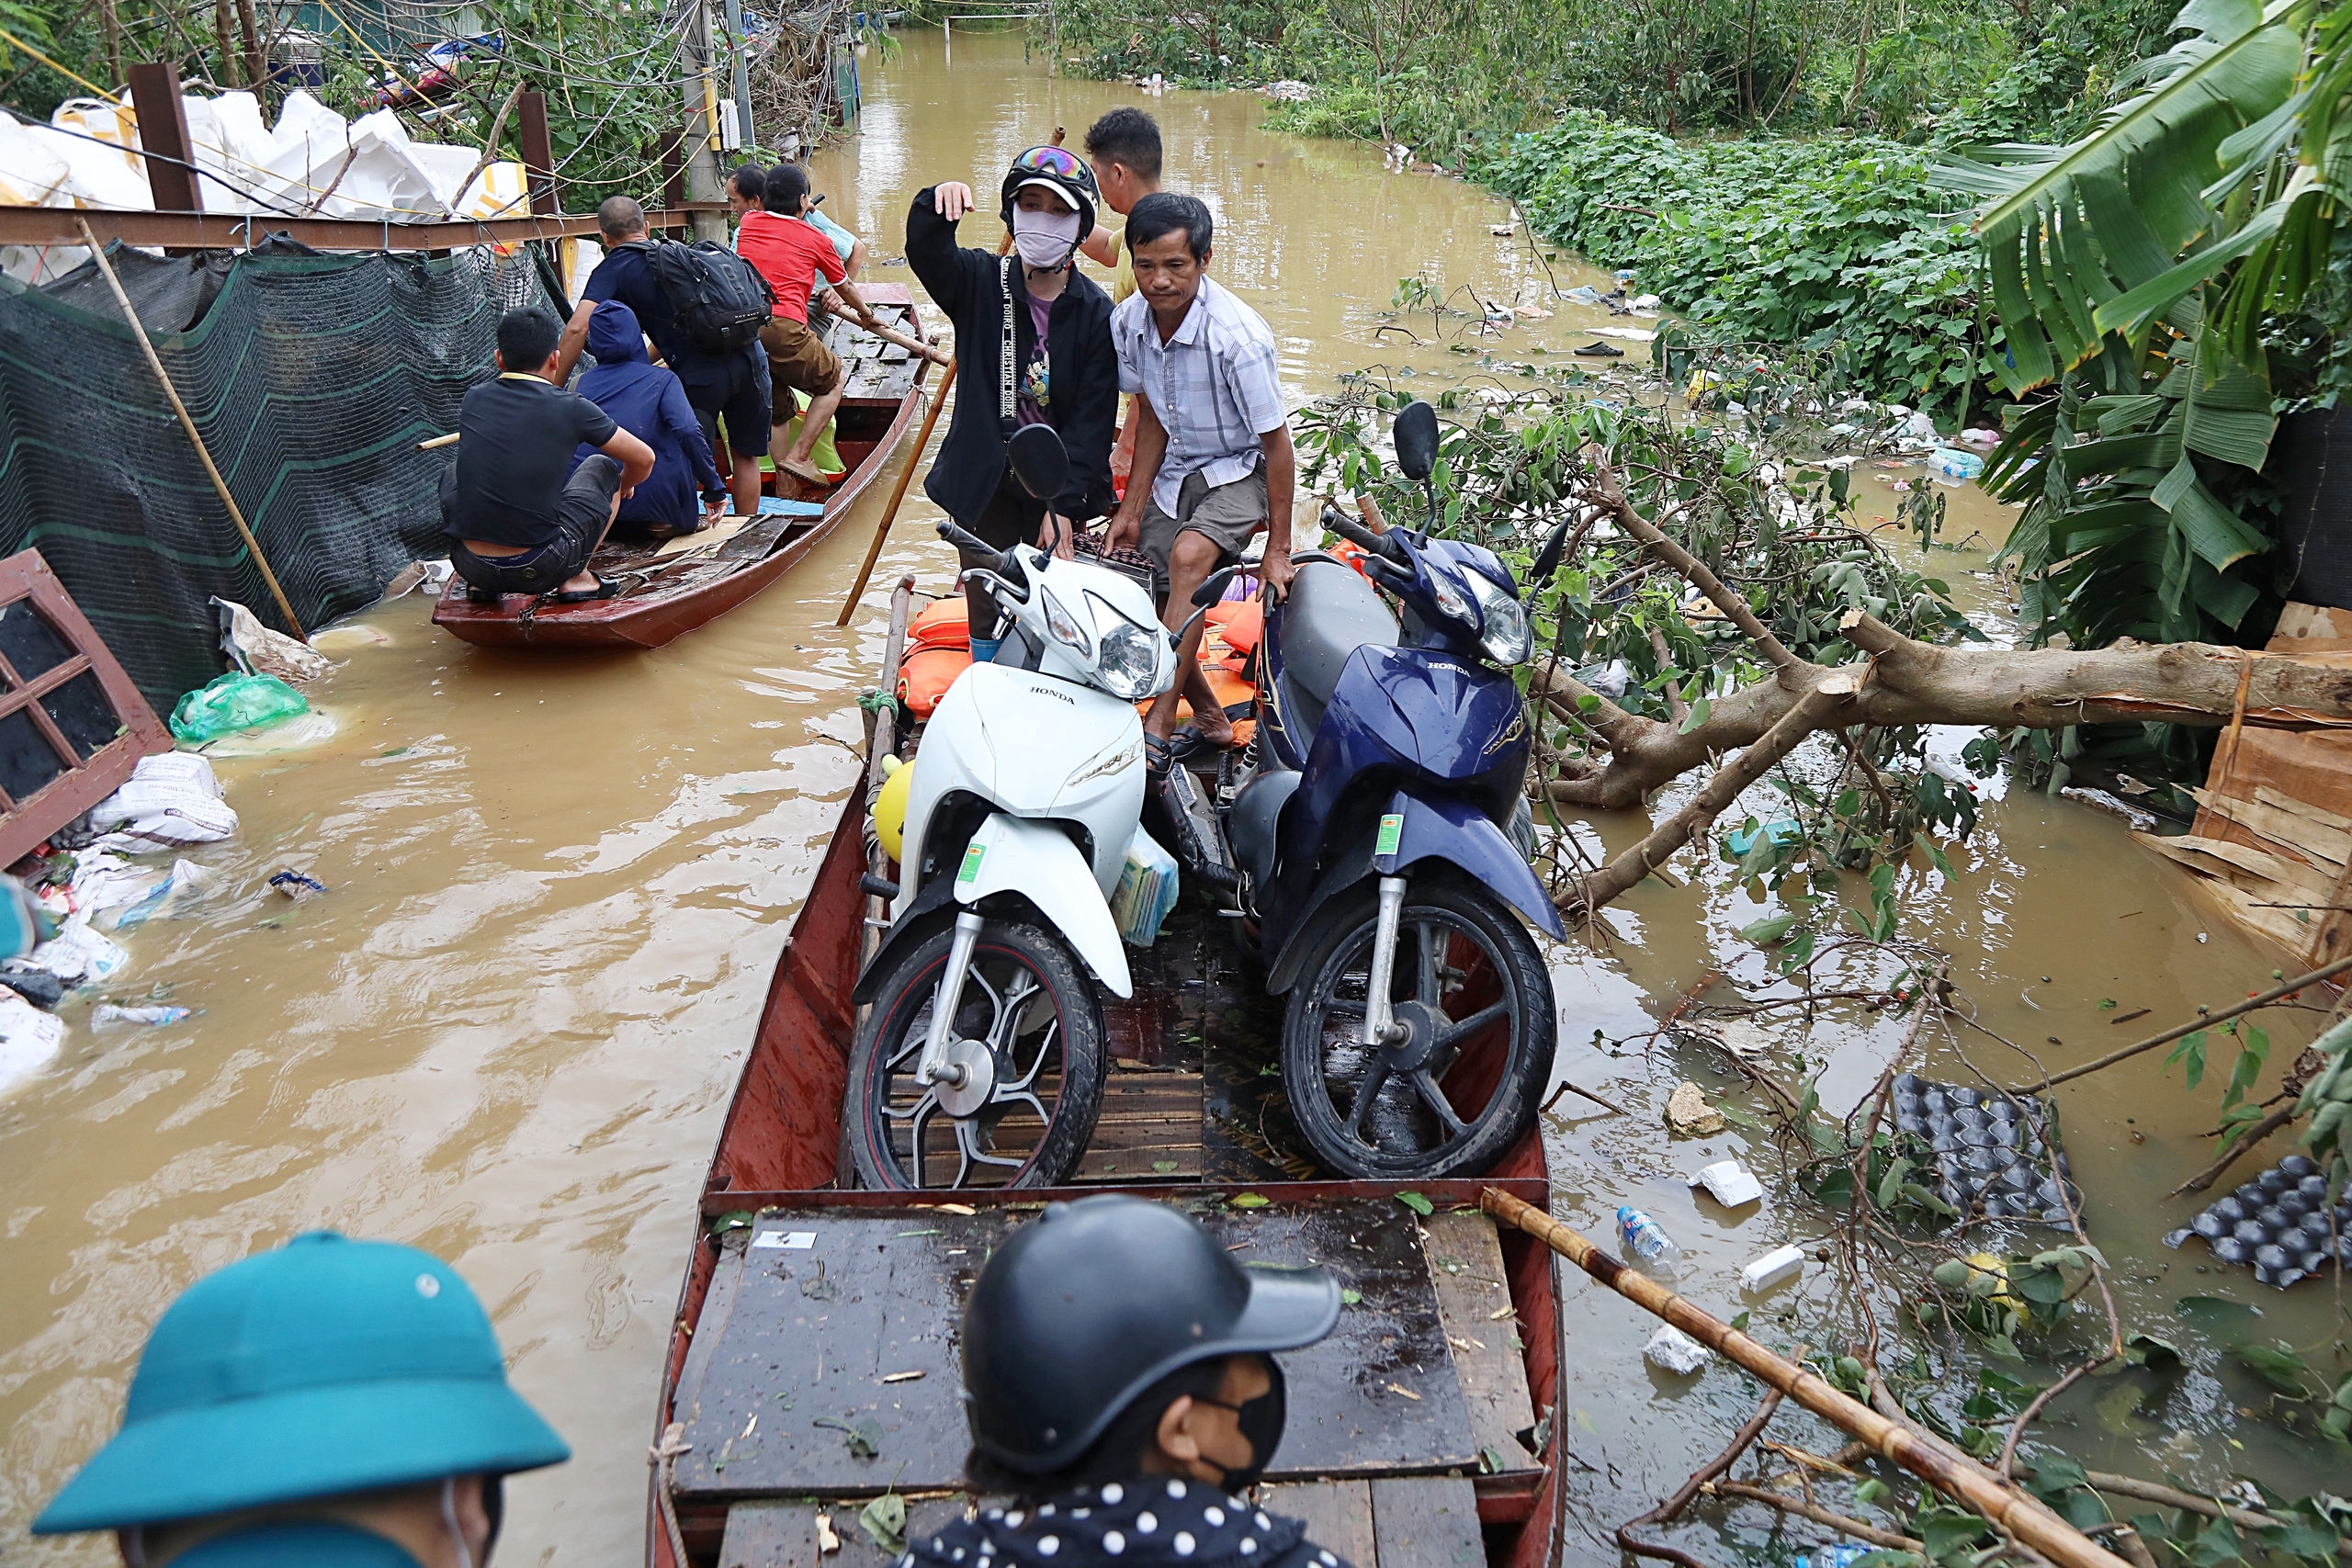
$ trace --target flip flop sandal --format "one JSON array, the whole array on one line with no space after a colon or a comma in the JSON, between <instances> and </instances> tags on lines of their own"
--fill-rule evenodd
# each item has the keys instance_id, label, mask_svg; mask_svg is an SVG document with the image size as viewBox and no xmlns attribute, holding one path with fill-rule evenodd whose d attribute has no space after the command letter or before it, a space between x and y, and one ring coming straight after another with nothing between
<instances>
[{"instance_id":1,"label":"flip flop sandal","mask_svg":"<svg viewBox=\"0 0 2352 1568\"><path fill-rule=\"evenodd\" d=\"M795 463L787 459L776 461L776 468L779 472L787 474L806 483L821 487L827 487L838 483L842 475L829 476L810 463Z\"/></svg>"},{"instance_id":2,"label":"flip flop sandal","mask_svg":"<svg viewBox=\"0 0 2352 1568\"><path fill-rule=\"evenodd\" d=\"M1572 354L1577 356L1615 358L1623 356L1623 351L1607 343L1598 341L1572 350Z\"/></svg>"},{"instance_id":3,"label":"flip flop sandal","mask_svg":"<svg viewBox=\"0 0 2352 1568\"><path fill-rule=\"evenodd\" d=\"M466 586L465 598L468 603L479 605L495 606L503 603L503 595L500 591L482 588L469 583Z\"/></svg>"},{"instance_id":4,"label":"flip flop sandal","mask_svg":"<svg viewBox=\"0 0 2352 1568\"><path fill-rule=\"evenodd\" d=\"M558 604L575 604L612 599L619 592L619 583L598 574L596 589L582 591L560 591L550 595L551 602Z\"/></svg>"},{"instance_id":5,"label":"flip flop sandal","mask_svg":"<svg viewBox=\"0 0 2352 1568\"><path fill-rule=\"evenodd\" d=\"M1212 742L1205 739L1193 725L1188 724L1180 727L1171 736L1168 744L1171 761L1178 762L1189 762L1196 757L1213 756L1231 749L1231 743Z\"/></svg>"},{"instance_id":6,"label":"flip flop sandal","mask_svg":"<svg viewBox=\"0 0 2352 1568\"><path fill-rule=\"evenodd\" d=\"M1144 737L1148 777L1153 780L1165 779L1177 761L1170 743L1148 733Z\"/></svg>"}]
</instances>

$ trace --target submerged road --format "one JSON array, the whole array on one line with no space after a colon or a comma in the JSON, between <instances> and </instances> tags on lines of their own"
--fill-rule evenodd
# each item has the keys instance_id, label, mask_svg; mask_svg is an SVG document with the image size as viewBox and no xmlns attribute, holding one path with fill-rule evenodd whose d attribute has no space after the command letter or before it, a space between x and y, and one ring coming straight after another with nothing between
<instances>
[{"instance_id":1,"label":"submerged road","mask_svg":"<svg viewBox=\"0 0 2352 1568\"><path fill-rule=\"evenodd\" d=\"M68 1472L112 1430L147 1325L193 1277L315 1225L416 1243L455 1261L491 1305L520 1385L574 1444L573 1463L515 1483L500 1561L617 1568L641 1560L646 1443L697 1187L779 946L856 769L857 693L875 678L887 584L910 569L943 588L951 559L916 489L857 620L831 627L887 484L804 567L741 610L659 652L560 660L477 650L434 631L417 598L378 606L321 639L341 664L314 694L340 728L331 741L220 765L242 833L192 857L222 874L213 899L134 933L116 998L161 994L199 1013L171 1030L73 1028L62 1062L0 1100L0 1554L14 1563L111 1562L107 1542L28 1543L25 1525ZM935 35L912 34L897 62L866 60L863 131L815 160L830 211L894 258L912 191L941 177L990 186L1014 151L1138 100L1167 128L1169 184L1209 197L1219 221L1215 270L1273 322L1295 405L1374 361L1447 383L1465 373L1461 356L1377 331L1397 280L1420 272L1504 303L1535 300L1545 277L1523 240L1493 236L1507 204L1455 182L1385 173L1374 150L1264 134L1254 96L1168 94L1048 77L1014 38L963 38L949 71ZM1910 888L1906 914L1955 953L1989 1023L2071 1062L2111 1043L2101 998L2166 1019L2242 994L2278 962L2209 919L2111 818L2030 796L1994 803L1951 886L1929 876ZM1639 890L1611 913L1617 952L1559 958L1564 1070L1636 1113L1551 1122L1560 1215L1598 1234L1619 1201L1647 1205L1683 1245L1693 1299L1730 1315L1741 1261L1819 1229L1812 1211L1777 1196L1743 1220L1691 1198L1677 1179L1703 1151L1666 1142L1657 1113L1679 1077L1728 1088L1664 1043L1640 1051L1650 1020L1713 964L1758 966L1733 932L1758 913L1735 887ZM2324 1292L2278 1300L2243 1275L2197 1279L2154 1238L2192 1211L2152 1197L2201 1163L2214 1087L2189 1098L2149 1057L2064 1100L2093 1235L2122 1266L2132 1306L2154 1319L2188 1290L2263 1304L2278 1338L2323 1337ZM1652 1325L1612 1298L1570 1283L1575 1381L1562 1412L1579 1524L1598 1542L1717 1448L1751 1397L1728 1371L1667 1380L1638 1360ZM2300 1447L2273 1427L2244 1423L2235 1452L2208 1436L2245 1388L2208 1356L2170 1384L2120 1401L2105 1379L2058 1406L2111 1468L2219 1477L2234 1466L2301 1488ZM1874 1078L1893 1036L1863 1020L1782 1038L1823 1074L1825 1101L1842 1109ZM1498 339L1498 355L1563 354L1607 319L1571 308ZM1829 1282L1811 1279L1763 1303L1794 1314L1777 1343L1829 1311ZM297 909L262 888L277 866L297 865L332 891ZM1765 1138L1734 1130L1703 1149L1778 1168ZM1954 513L1998 535L2005 516L1969 492ZM1598 829L1612 848L1643 830L1633 817ZM1938 556L1958 587L1984 556ZM1597 275L1555 265L1563 286Z\"/></svg>"}]
</instances>

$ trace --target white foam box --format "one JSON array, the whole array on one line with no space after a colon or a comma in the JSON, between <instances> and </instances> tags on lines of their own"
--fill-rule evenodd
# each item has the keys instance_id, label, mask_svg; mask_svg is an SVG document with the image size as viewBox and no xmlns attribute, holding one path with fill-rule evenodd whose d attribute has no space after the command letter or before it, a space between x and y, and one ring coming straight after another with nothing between
<instances>
[{"instance_id":1,"label":"white foam box","mask_svg":"<svg viewBox=\"0 0 2352 1568\"><path fill-rule=\"evenodd\" d=\"M1806 1255L1803 1247L1792 1244L1784 1246L1752 1261L1742 1269L1740 1278L1743 1290L1752 1292L1761 1291L1793 1277L1800 1271Z\"/></svg>"}]
</instances>

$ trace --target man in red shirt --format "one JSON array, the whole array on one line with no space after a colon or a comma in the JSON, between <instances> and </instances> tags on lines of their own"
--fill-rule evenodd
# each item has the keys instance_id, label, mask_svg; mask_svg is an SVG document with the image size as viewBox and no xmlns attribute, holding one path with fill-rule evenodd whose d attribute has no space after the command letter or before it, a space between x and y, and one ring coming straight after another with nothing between
<instances>
[{"instance_id":1,"label":"man in red shirt","mask_svg":"<svg viewBox=\"0 0 2352 1568\"><path fill-rule=\"evenodd\" d=\"M737 249L767 280L777 298L773 317L760 337L769 355L773 384L806 393L813 400L803 416L800 435L775 461L777 469L814 485L832 482L810 461L809 453L841 400L845 383L840 360L807 323L808 303L820 273L861 320L872 325L872 314L847 276L829 238L809 224L799 220L809 190L806 172L787 163L769 173L763 194L764 209L746 211L738 231ZM793 400L778 394L774 408L788 421Z\"/></svg>"}]
</instances>

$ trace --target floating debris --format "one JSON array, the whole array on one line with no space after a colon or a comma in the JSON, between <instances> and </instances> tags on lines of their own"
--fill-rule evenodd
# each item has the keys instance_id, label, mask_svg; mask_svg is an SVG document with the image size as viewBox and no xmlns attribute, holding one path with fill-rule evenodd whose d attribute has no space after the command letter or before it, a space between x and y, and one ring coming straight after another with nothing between
<instances>
[{"instance_id":1,"label":"floating debris","mask_svg":"<svg viewBox=\"0 0 2352 1568\"><path fill-rule=\"evenodd\" d=\"M1980 1201L1984 1217L2066 1226L2070 1207L2079 1208L2079 1190L2073 1183L2064 1150L2056 1146L2054 1116L2051 1109L2031 1095L2009 1096L1963 1086L1935 1083L1905 1072L1893 1081L1895 1129L1928 1145L1941 1199L1964 1216Z\"/></svg>"},{"instance_id":2,"label":"floating debris","mask_svg":"<svg viewBox=\"0 0 2352 1568\"><path fill-rule=\"evenodd\" d=\"M2222 1263L2251 1265L2257 1281L2282 1290L2319 1272L2333 1258L2352 1267L2352 1195L2337 1202L2331 1213L2326 1201L2326 1179L2317 1164L2305 1156L2290 1156L2200 1212L2188 1226L2165 1235L2164 1244L2176 1249L2193 1235L2204 1237L2212 1256Z\"/></svg>"},{"instance_id":3,"label":"floating debris","mask_svg":"<svg viewBox=\"0 0 2352 1568\"><path fill-rule=\"evenodd\" d=\"M1703 1091L1694 1081L1683 1080L1671 1093L1665 1111L1665 1119L1671 1133L1686 1136L1710 1136L1723 1132L1727 1124L1724 1114L1707 1102Z\"/></svg>"}]
</instances>

